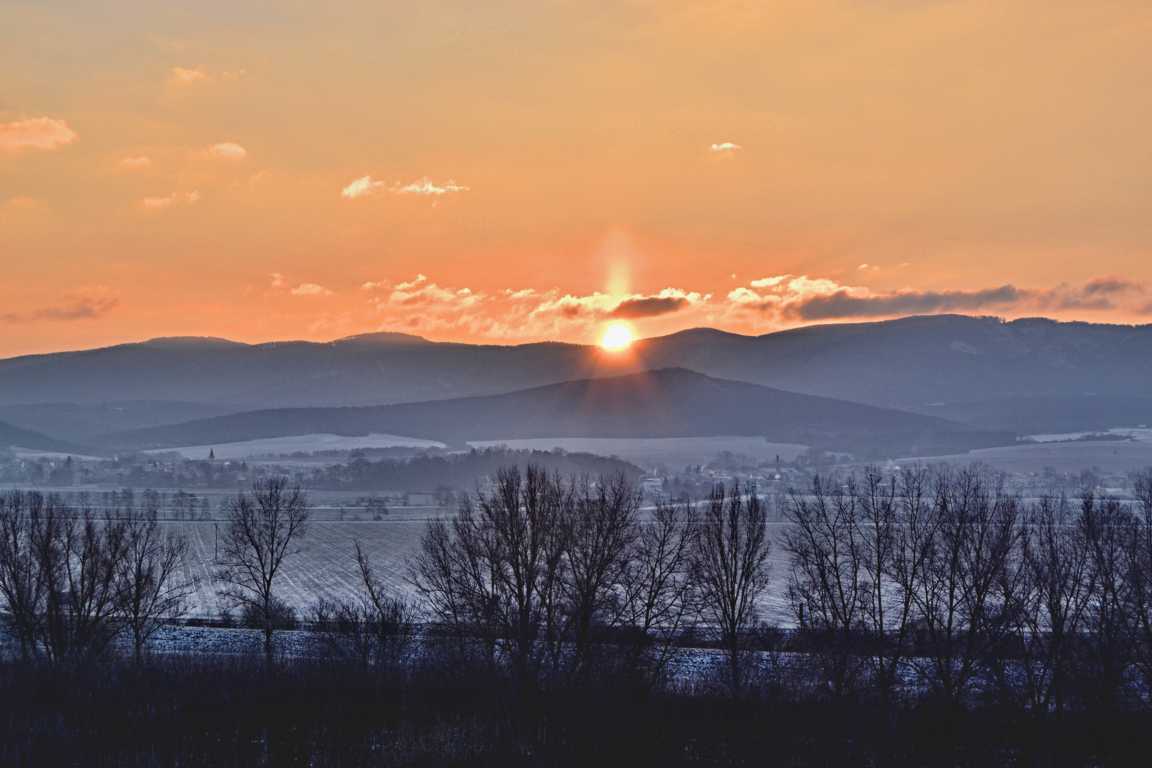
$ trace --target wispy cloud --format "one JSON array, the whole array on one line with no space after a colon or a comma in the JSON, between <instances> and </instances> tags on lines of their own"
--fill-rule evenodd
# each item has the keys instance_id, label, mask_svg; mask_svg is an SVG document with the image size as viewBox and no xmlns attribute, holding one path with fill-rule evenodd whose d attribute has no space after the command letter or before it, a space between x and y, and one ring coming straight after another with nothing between
<instances>
[{"instance_id":1,"label":"wispy cloud","mask_svg":"<svg viewBox=\"0 0 1152 768\"><path fill-rule=\"evenodd\" d=\"M237 161L244 160L248 154L247 150L239 144L234 142L220 142L212 145L206 150L209 155L215 158L232 161Z\"/></svg>"},{"instance_id":2,"label":"wispy cloud","mask_svg":"<svg viewBox=\"0 0 1152 768\"><path fill-rule=\"evenodd\" d=\"M806 297L792 304L787 309L789 314L801 320L820 320L858 317L862 318L977 310L1010 306L1020 302L1026 294L1013 285L1006 284L998 287L972 291L904 291L875 295L858 295L846 290L840 290L828 295Z\"/></svg>"},{"instance_id":3,"label":"wispy cloud","mask_svg":"<svg viewBox=\"0 0 1152 768\"><path fill-rule=\"evenodd\" d=\"M167 195L143 197L138 203L141 208L148 211L160 211L183 205L194 205L199 202L201 195L196 190L184 193L173 192Z\"/></svg>"},{"instance_id":4,"label":"wispy cloud","mask_svg":"<svg viewBox=\"0 0 1152 768\"><path fill-rule=\"evenodd\" d=\"M210 79L207 73L202 69L198 67L183 67L177 66L171 68L169 74L169 82L178 85L190 85L198 83L205 83Z\"/></svg>"},{"instance_id":5,"label":"wispy cloud","mask_svg":"<svg viewBox=\"0 0 1152 768\"><path fill-rule=\"evenodd\" d=\"M396 194L406 195L439 196L466 192L471 189L467 186L461 185L450 179L442 183L434 183L427 176L407 184L394 186L391 191Z\"/></svg>"},{"instance_id":6,"label":"wispy cloud","mask_svg":"<svg viewBox=\"0 0 1152 768\"><path fill-rule=\"evenodd\" d=\"M291 289L291 295L299 297L314 297L329 296L333 294L333 291L319 284L306 282L298 285Z\"/></svg>"},{"instance_id":7,"label":"wispy cloud","mask_svg":"<svg viewBox=\"0 0 1152 768\"><path fill-rule=\"evenodd\" d=\"M0 124L0 151L14 153L29 151L53 151L71 144L77 140L78 135L65 120L47 117L37 117Z\"/></svg>"},{"instance_id":8,"label":"wispy cloud","mask_svg":"<svg viewBox=\"0 0 1152 768\"><path fill-rule=\"evenodd\" d=\"M428 306L456 310L473 307L485 301L487 297L466 287L454 288L443 287L431 281L423 274L418 274L415 278L397 284L384 302L377 305Z\"/></svg>"},{"instance_id":9,"label":"wispy cloud","mask_svg":"<svg viewBox=\"0 0 1152 768\"><path fill-rule=\"evenodd\" d=\"M710 295L673 288L666 288L655 294L632 294L624 297L600 292L584 295L567 294L542 301L532 312L533 316L553 315L561 318L597 320L608 318L637 319L670 314L709 300Z\"/></svg>"},{"instance_id":10,"label":"wispy cloud","mask_svg":"<svg viewBox=\"0 0 1152 768\"><path fill-rule=\"evenodd\" d=\"M169 70L168 79L168 84L177 88L209 84L216 81L232 82L246 77L246 70L223 71L216 73L211 72L200 66L187 67L175 66Z\"/></svg>"},{"instance_id":11,"label":"wispy cloud","mask_svg":"<svg viewBox=\"0 0 1152 768\"><path fill-rule=\"evenodd\" d=\"M1045 310L1107 310L1116 308L1118 302L1126 297L1143 293L1143 287L1139 284L1125 279L1112 277L1095 278L1081 286L1062 284L1045 291L1035 292L1036 303L1039 308Z\"/></svg>"},{"instance_id":12,"label":"wispy cloud","mask_svg":"<svg viewBox=\"0 0 1152 768\"><path fill-rule=\"evenodd\" d=\"M728 141L710 144L709 151L715 154L727 155L731 155L742 150L742 146L736 143Z\"/></svg>"},{"instance_id":13,"label":"wispy cloud","mask_svg":"<svg viewBox=\"0 0 1152 768\"><path fill-rule=\"evenodd\" d=\"M118 306L120 300L105 289L95 289L94 291L67 297L58 304L20 312L10 312L0 313L0 321L12 324L32 323L42 321L71 321L97 319L110 312Z\"/></svg>"},{"instance_id":14,"label":"wispy cloud","mask_svg":"<svg viewBox=\"0 0 1152 768\"><path fill-rule=\"evenodd\" d=\"M709 300L711 296L694 292L688 292L678 289L666 288L657 294L651 295L633 295L621 301L609 314L612 318L637 319L672 314Z\"/></svg>"},{"instance_id":15,"label":"wispy cloud","mask_svg":"<svg viewBox=\"0 0 1152 768\"><path fill-rule=\"evenodd\" d=\"M1129 281L1115 278L1100 278L1078 286L1063 284L1047 289L1022 288L1011 284L968 290L930 290L910 289L879 291L859 286L844 285L834 280L803 275L779 275L759 279L730 291L727 297L732 307L761 314L779 323L814 321L877 318L950 312L1000 311L1103 310L1115 308L1120 297L1142 294L1142 286Z\"/></svg>"},{"instance_id":16,"label":"wispy cloud","mask_svg":"<svg viewBox=\"0 0 1152 768\"><path fill-rule=\"evenodd\" d=\"M126 156L120 160L119 165L122 169L132 171L137 171L146 169L152 166L152 161L150 157L145 155L138 155L134 156Z\"/></svg>"},{"instance_id":17,"label":"wispy cloud","mask_svg":"<svg viewBox=\"0 0 1152 768\"><path fill-rule=\"evenodd\" d=\"M354 199L373 194L379 189L385 186L384 182L373 179L371 175L366 175L356 179L342 189L341 196L346 199Z\"/></svg>"}]
</instances>

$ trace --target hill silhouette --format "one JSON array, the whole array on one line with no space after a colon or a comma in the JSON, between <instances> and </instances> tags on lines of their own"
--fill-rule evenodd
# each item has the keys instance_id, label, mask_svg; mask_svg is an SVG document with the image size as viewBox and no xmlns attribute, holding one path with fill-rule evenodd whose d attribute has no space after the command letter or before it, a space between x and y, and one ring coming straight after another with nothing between
<instances>
[{"instance_id":1,"label":"hill silhouette","mask_svg":"<svg viewBox=\"0 0 1152 768\"><path fill-rule=\"evenodd\" d=\"M20 428L0 420L0 448L22 448L32 450L76 454L84 453L84 449L66 442L35 431Z\"/></svg>"},{"instance_id":2,"label":"hill silhouette","mask_svg":"<svg viewBox=\"0 0 1152 768\"><path fill-rule=\"evenodd\" d=\"M773 389L749 383L718 379L684 369L665 369L635 374L573 381L496 395L369 407L267 409L109 435L101 442L113 449L139 449L212 444L311 433L354 435L385 433L432 439L459 446L468 441L556 437L680 437L726 435L761 436L773 441L806 443L841 450L907 455L974 448L1013 442L1013 435L973 429L937 418Z\"/></svg>"},{"instance_id":3,"label":"hill silhouette","mask_svg":"<svg viewBox=\"0 0 1152 768\"><path fill-rule=\"evenodd\" d=\"M167 401L209 404L223 411L305 406L360 406L497 394L535 386L678 366L716 377L749 382L791 391L965 420L985 428L997 412L1012 416L1017 403L1039 398L1065 407L1035 409L1028 431L1055 431L1070 423L1085 429L1130 425L1148 417L1145 399L1152 390L1152 327L1057 322L1044 319L1003 320L953 315L908 318L879 322L814 326L749 337L711 329L695 329L637 342L627 354L612 355L592 346L548 342L510 346L434 342L404 334L370 334L321 343L292 341L250 345L216 339L162 339L84 351L0 359L0 405L58 402L97 407L113 401ZM20 425L64 438L79 439L76 433L58 432L54 423L29 416ZM153 424L187 418L152 409ZM1112 398L1113 405L1103 409L1087 398Z\"/></svg>"}]
</instances>

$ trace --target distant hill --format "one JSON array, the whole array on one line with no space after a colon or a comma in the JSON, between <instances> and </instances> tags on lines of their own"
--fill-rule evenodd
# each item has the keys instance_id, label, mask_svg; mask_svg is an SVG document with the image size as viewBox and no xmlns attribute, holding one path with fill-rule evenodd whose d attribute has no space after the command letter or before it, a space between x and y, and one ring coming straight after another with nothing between
<instances>
[{"instance_id":1,"label":"distant hill","mask_svg":"<svg viewBox=\"0 0 1152 768\"><path fill-rule=\"evenodd\" d=\"M5 422L0 421L0 449L17 447L31 450L77 454L85 453L84 449L37 432L20 428Z\"/></svg>"},{"instance_id":2,"label":"distant hill","mask_svg":"<svg viewBox=\"0 0 1152 768\"><path fill-rule=\"evenodd\" d=\"M160 401L128 401L104 403L39 403L16 405L0 405L0 419L15 427L65 437L70 440L82 443L96 436L110 432L150 427L227 414L246 409L213 404Z\"/></svg>"},{"instance_id":3,"label":"distant hill","mask_svg":"<svg viewBox=\"0 0 1152 768\"><path fill-rule=\"evenodd\" d=\"M284 342L250 345L215 339L164 339L84 351L0 359L0 405L52 402L99 404L115 401L178 401L239 409L388 404L495 394L529 387L664 368L686 368L712 376L755 383L791 391L929 414L948 414L939 408L964 403L1063 398L1072 409L1089 397L1114 399L1115 407L1095 410L1091 428L1128 425L1145 413L1139 399L1152 394L1152 327L1057 322L1044 319L1002 320L968 316L931 316L870 323L820 325L752 337L701 328L638 342L627 355L611 355L591 346L551 343L512 346L441 343L403 334L368 334L325 343ZM1053 419L1030 424L1028 430L1051 431L1069 415L1052 412ZM49 431L59 437L77 439L78 433ZM178 413L157 418L180 421Z\"/></svg>"},{"instance_id":4,"label":"distant hill","mask_svg":"<svg viewBox=\"0 0 1152 768\"><path fill-rule=\"evenodd\" d=\"M127 401L171 401L260 406L373 404L487 394L598 374L604 358L593 348L551 343L510 346L490 346L431 342L402 334L370 334L324 343L290 341L250 345L211 339L162 339L83 351L27 356L0 360L0 405L57 402L88 404Z\"/></svg>"},{"instance_id":5,"label":"distant hill","mask_svg":"<svg viewBox=\"0 0 1152 768\"><path fill-rule=\"evenodd\" d=\"M688 331L654 340L643 348L646 361L652 367L674 364L715 375L765 384L785 389L898 408L926 411L937 404L1038 396L1146 396L1152 393L1152 325L1130 326L1058 322L1046 319L1024 319L1007 322L998 319L961 316L927 316L880 322L813 326L754 337L733 336L707 329Z\"/></svg>"},{"instance_id":6,"label":"distant hill","mask_svg":"<svg viewBox=\"0 0 1152 768\"><path fill-rule=\"evenodd\" d=\"M718 379L683 369L666 369L635 374L573 381L497 395L369 407L266 409L111 435L102 441L107 447L121 450L200 445L310 433L353 435L385 433L432 439L459 446L468 441L559 437L678 437L728 435L762 436L774 442L795 442L854 452L899 455L959 451L1013 442L1014 435L973 429L937 418L778 390L748 383Z\"/></svg>"},{"instance_id":7,"label":"distant hill","mask_svg":"<svg viewBox=\"0 0 1152 768\"><path fill-rule=\"evenodd\" d=\"M983 428L1010 429L1023 435L1043 433L1071 433L1106 429L1119 426L1139 427L1152 425L1152 396L1140 397L1105 395L1062 396L1056 395L1039 395L1028 397L1014 397L973 402L950 403L924 409L927 413Z\"/></svg>"}]
</instances>

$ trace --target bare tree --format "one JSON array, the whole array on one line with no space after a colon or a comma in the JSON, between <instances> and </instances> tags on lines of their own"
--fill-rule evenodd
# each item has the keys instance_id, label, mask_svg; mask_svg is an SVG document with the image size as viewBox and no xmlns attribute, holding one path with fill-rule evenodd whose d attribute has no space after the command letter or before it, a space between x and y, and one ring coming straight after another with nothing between
<instances>
[{"instance_id":1,"label":"bare tree","mask_svg":"<svg viewBox=\"0 0 1152 768\"><path fill-rule=\"evenodd\" d=\"M870 587L865 613L870 636L870 658L874 682L883 700L888 701L899 682L907 657L909 635L913 626L916 589L922 577L934 530L931 507L926 501L930 474L924 467L907 467L886 481L874 467L865 472L862 489L862 536Z\"/></svg>"},{"instance_id":2,"label":"bare tree","mask_svg":"<svg viewBox=\"0 0 1152 768\"><path fill-rule=\"evenodd\" d=\"M1132 544L1138 534L1132 512L1114 498L1099 498L1090 490L1082 493L1079 525L1088 553L1090 573L1090 595L1085 613L1086 633L1085 642L1081 644L1084 679L1090 681L1091 695L1100 703L1111 705L1122 692L1127 667L1131 660L1131 640L1134 627L1132 611L1134 586L1131 559Z\"/></svg>"},{"instance_id":3,"label":"bare tree","mask_svg":"<svg viewBox=\"0 0 1152 768\"><path fill-rule=\"evenodd\" d=\"M1065 710L1074 649L1081 635L1092 588L1090 555L1083 532L1076 522L1064 497L1045 496L1028 511L1023 544L1023 553L1026 579L1019 619L1019 644L1023 652L1023 663L1019 665L1024 679L1025 693L1031 706L1040 711L1054 709L1059 713Z\"/></svg>"},{"instance_id":4,"label":"bare tree","mask_svg":"<svg viewBox=\"0 0 1152 768\"><path fill-rule=\"evenodd\" d=\"M391 595L376 575L367 556L357 541L354 546L361 591L356 600L320 601L313 610L314 629L319 633L329 652L339 657L354 659L364 667L391 668L403 660L410 646L413 630L411 607L404 601Z\"/></svg>"},{"instance_id":5,"label":"bare tree","mask_svg":"<svg viewBox=\"0 0 1152 768\"><path fill-rule=\"evenodd\" d=\"M523 473L515 467L500 470L491 489L463 500L452 522L433 522L425 533L420 552L410 564L410 579L439 619L452 623L464 649L464 637L471 631L486 640L490 653L506 646L516 675L527 677L540 649L541 633L550 646L556 663L562 627L561 587L573 495L570 486L532 465Z\"/></svg>"},{"instance_id":6,"label":"bare tree","mask_svg":"<svg viewBox=\"0 0 1152 768\"><path fill-rule=\"evenodd\" d=\"M153 504L146 504L145 508L132 510L124 520L126 539L123 557L119 563L119 611L132 636L134 660L139 663L150 640L162 623L182 616L186 610L188 598L196 589L196 580L185 577L182 570L188 548L188 540L175 530L165 534L158 523L158 510Z\"/></svg>"},{"instance_id":7,"label":"bare tree","mask_svg":"<svg viewBox=\"0 0 1152 768\"><path fill-rule=\"evenodd\" d=\"M756 602L768 587L770 543L766 529L767 509L752 485L744 488L735 482L729 490L721 485L715 486L704 508L697 535L693 539L693 579L698 590L701 610L705 620L717 627L727 661L729 684L734 695L741 691L746 673L744 639L756 619Z\"/></svg>"},{"instance_id":8,"label":"bare tree","mask_svg":"<svg viewBox=\"0 0 1152 768\"><path fill-rule=\"evenodd\" d=\"M691 556L694 550L693 538L698 532L696 507L691 502L673 503L658 499L651 520L642 523L632 546L627 569L623 575L625 594L625 623L636 639L632 646L629 662L634 669L644 669L651 681L660 680L671 657L674 642L696 610L690 575Z\"/></svg>"},{"instance_id":9,"label":"bare tree","mask_svg":"<svg viewBox=\"0 0 1152 768\"><path fill-rule=\"evenodd\" d=\"M33 528L33 546L44 581L45 593L41 643L51 662L80 661L93 658L103 653L119 630L119 566L124 556L127 539L125 525L109 513L98 519L88 508L74 515L59 505L49 503L44 509L40 525Z\"/></svg>"},{"instance_id":10,"label":"bare tree","mask_svg":"<svg viewBox=\"0 0 1152 768\"><path fill-rule=\"evenodd\" d=\"M816 476L808 493L793 493L786 509L787 520L791 523L783 538L783 546L791 561L788 588L788 597L801 630L814 642L817 654L824 663L833 694L842 695L854 686L859 670L858 657L865 615L871 590L860 519L861 506L855 478L850 478L845 488L828 479Z\"/></svg>"},{"instance_id":11,"label":"bare tree","mask_svg":"<svg viewBox=\"0 0 1152 768\"><path fill-rule=\"evenodd\" d=\"M44 525L44 514L57 515L55 511L45 511L46 505L52 503L41 494L13 491L0 498L0 597L3 601L7 621L20 646L22 659L28 660L36 653L41 617L44 607L46 587L37 554L38 527Z\"/></svg>"},{"instance_id":12,"label":"bare tree","mask_svg":"<svg viewBox=\"0 0 1152 768\"><path fill-rule=\"evenodd\" d=\"M923 656L919 656L916 665L935 691L951 702L961 702L981 664L1012 627L1010 612L1017 608L1019 582L1004 577L1020 539L1018 500L1004 491L1002 478L988 476L980 467L971 467L954 473L942 470L936 478L934 535L916 598L917 617L926 642Z\"/></svg>"},{"instance_id":13,"label":"bare tree","mask_svg":"<svg viewBox=\"0 0 1152 768\"><path fill-rule=\"evenodd\" d=\"M479 542L469 538L474 529L469 519L472 514L471 506L464 501L451 522L440 519L430 521L422 537L419 551L408 561L408 581L421 597L425 608L434 622L451 631L460 657L465 657L474 646L469 640L478 640L487 651L488 660L494 659L496 646L495 627L496 599L494 578L489 567L482 562Z\"/></svg>"},{"instance_id":14,"label":"bare tree","mask_svg":"<svg viewBox=\"0 0 1152 768\"><path fill-rule=\"evenodd\" d=\"M279 601L275 591L277 577L294 541L305 533L309 514L309 503L306 495L298 485L291 485L286 477L277 477L255 482L250 493L241 492L227 505L228 522L223 534L221 558L224 565L216 575L223 584L221 596L259 619L264 636L265 659L270 663L274 654L274 637Z\"/></svg>"},{"instance_id":15,"label":"bare tree","mask_svg":"<svg viewBox=\"0 0 1152 768\"><path fill-rule=\"evenodd\" d=\"M1138 514L1133 522L1134 534L1131 538L1130 568L1131 576L1131 598L1135 627L1135 656L1146 686L1152 685L1152 467L1139 473L1133 478Z\"/></svg>"},{"instance_id":16,"label":"bare tree","mask_svg":"<svg viewBox=\"0 0 1152 768\"><path fill-rule=\"evenodd\" d=\"M623 615L625 606L624 580L627 569L629 549L636 536L637 515L641 499L639 491L621 474L592 483L585 479L579 483L571 509L573 517L567 525L567 561L562 584L568 612L571 619L577 672L586 671L592 644L594 626L600 623L612 625Z\"/></svg>"},{"instance_id":17,"label":"bare tree","mask_svg":"<svg viewBox=\"0 0 1152 768\"><path fill-rule=\"evenodd\" d=\"M412 610L406 602L392 595L376 575L367 556L358 542L354 545L356 559L363 592L362 602L371 624L375 650L375 659L378 664L395 663L402 659L410 644L412 632Z\"/></svg>"}]
</instances>

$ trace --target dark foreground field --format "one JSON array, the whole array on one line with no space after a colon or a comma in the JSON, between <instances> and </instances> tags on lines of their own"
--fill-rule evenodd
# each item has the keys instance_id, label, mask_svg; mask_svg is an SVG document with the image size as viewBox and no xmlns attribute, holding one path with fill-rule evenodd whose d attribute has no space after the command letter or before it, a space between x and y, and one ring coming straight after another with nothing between
<instances>
[{"instance_id":1,"label":"dark foreground field","mask_svg":"<svg viewBox=\"0 0 1152 768\"><path fill-rule=\"evenodd\" d=\"M692 690L646 687L625 673L603 675L592 680L523 684L501 671L439 661L384 672L332 662L296 662L267 669L261 660L169 657L138 666L114 661L83 668L0 665L4 705L0 719L0 762L4 765L167 766L234 766L823 765L1096 765L1139 764L1152 715L1122 709L1042 715L991 702L958 710L926 700L889 706L867 699L830 700L769 680L736 699L704 686Z\"/></svg>"}]
</instances>

